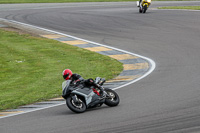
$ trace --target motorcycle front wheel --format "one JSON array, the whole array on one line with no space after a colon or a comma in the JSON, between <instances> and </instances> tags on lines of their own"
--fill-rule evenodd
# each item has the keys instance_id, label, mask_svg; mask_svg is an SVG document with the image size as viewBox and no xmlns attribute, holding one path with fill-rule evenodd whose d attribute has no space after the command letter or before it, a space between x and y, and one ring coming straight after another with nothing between
<instances>
[{"instance_id":1,"label":"motorcycle front wheel","mask_svg":"<svg viewBox=\"0 0 200 133\"><path fill-rule=\"evenodd\" d=\"M142 10L142 13L146 13L147 7L147 5L145 5Z\"/></svg>"},{"instance_id":2,"label":"motorcycle front wheel","mask_svg":"<svg viewBox=\"0 0 200 133\"><path fill-rule=\"evenodd\" d=\"M114 91L110 89L105 88L105 90L109 96L109 97L105 99L105 103L106 105L111 107L116 106L119 104L120 100L118 94Z\"/></svg>"},{"instance_id":3,"label":"motorcycle front wheel","mask_svg":"<svg viewBox=\"0 0 200 133\"><path fill-rule=\"evenodd\" d=\"M69 109L74 112L77 113L81 113L85 112L86 108L86 104L79 98L77 96L77 100L79 101L74 101L71 95L70 98L69 96L66 100L66 103Z\"/></svg>"}]
</instances>

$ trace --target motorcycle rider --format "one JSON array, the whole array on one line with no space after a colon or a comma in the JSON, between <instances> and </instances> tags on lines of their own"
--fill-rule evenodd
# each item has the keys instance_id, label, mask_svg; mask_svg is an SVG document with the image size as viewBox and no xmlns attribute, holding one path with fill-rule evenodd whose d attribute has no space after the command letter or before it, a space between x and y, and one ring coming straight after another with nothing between
<instances>
[{"instance_id":1,"label":"motorcycle rider","mask_svg":"<svg viewBox=\"0 0 200 133\"><path fill-rule=\"evenodd\" d=\"M139 1L139 6L141 6L141 4L142 0Z\"/></svg>"},{"instance_id":2,"label":"motorcycle rider","mask_svg":"<svg viewBox=\"0 0 200 133\"><path fill-rule=\"evenodd\" d=\"M81 82L85 84L84 85L89 87L94 86L98 88L99 90L100 88L100 94L98 95L103 96L103 90L101 86L97 84L95 84L93 79L90 79L84 80L84 78L83 78L78 74L74 73L74 75L70 69L65 69L62 74L64 79L67 80L71 80L70 85L71 86L76 86L80 84Z\"/></svg>"}]
</instances>

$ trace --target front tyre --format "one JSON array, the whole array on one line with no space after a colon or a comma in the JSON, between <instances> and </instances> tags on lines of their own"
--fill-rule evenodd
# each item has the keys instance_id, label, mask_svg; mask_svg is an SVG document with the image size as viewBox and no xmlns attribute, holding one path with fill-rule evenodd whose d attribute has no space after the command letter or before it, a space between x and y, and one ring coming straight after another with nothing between
<instances>
[{"instance_id":1,"label":"front tyre","mask_svg":"<svg viewBox=\"0 0 200 133\"><path fill-rule=\"evenodd\" d=\"M118 94L114 91L110 89L105 88L105 90L109 96L109 97L105 99L105 103L106 105L111 107L116 106L119 104L120 100Z\"/></svg>"},{"instance_id":2,"label":"front tyre","mask_svg":"<svg viewBox=\"0 0 200 133\"><path fill-rule=\"evenodd\" d=\"M85 112L86 108L86 104L79 98L77 96L77 100L79 101L74 101L71 95L70 98L69 96L66 100L66 103L69 109L74 112L77 113L81 113Z\"/></svg>"},{"instance_id":3,"label":"front tyre","mask_svg":"<svg viewBox=\"0 0 200 133\"><path fill-rule=\"evenodd\" d=\"M147 5L145 5L142 10L142 13L146 13L147 7Z\"/></svg>"}]
</instances>

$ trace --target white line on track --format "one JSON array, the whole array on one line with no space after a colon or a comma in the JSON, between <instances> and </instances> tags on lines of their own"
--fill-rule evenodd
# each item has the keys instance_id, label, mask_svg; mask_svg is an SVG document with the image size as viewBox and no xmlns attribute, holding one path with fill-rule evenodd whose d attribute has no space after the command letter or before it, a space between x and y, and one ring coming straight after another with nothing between
<instances>
[{"instance_id":1,"label":"white line on track","mask_svg":"<svg viewBox=\"0 0 200 133\"><path fill-rule=\"evenodd\" d=\"M0 117L0 119L9 117L18 115L27 113L36 111L45 109L58 106L65 104L65 103L66 102L62 103L50 106L42 108L36 109L29 111L19 113L15 114L13 114L5 116Z\"/></svg>"},{"instance_id":2,"label":"white line on track","mask_svg":"<svg viewBox=\"0 0 200 133\"><path fill-rule=\"evenodd\" d=\"M151 10L157 10L170 11L185 11L196 12L200 12L200 10L196 10L188 9L161 9L151 8Z\"/></svg>"},{"instance_id":3,"label":"white line on track","mask_svg":"<svg viewBox=\"0 0 200 133\"><path fill-rule=\"evenodd\" d=\"M86 42L95 44L101 46L116 50L122 52L136 56L137 56L146 60L151 64L150 68L147 73L146 73L142 76L132 81L130 81L130 82L115 88L112 90L116 90L123 87L127 86L136 82L144 78L150 74L155 69L156 65L156 63L151 59L147 57L142 56L134 53L123 50L109 46L94 42L83 39L76 37L66 34L51 30L32 25L19 22L13 20L9 20L1 18L0 19L0 20L5 21L9 21L9 22L18 24L27 26L37 29L50 32L53 33L62 35L74 38L74 39L81 40ZM66 103L62 103L60 104L59 104L47 107L42 108L29 111L20 113L7 116L1 117L0 119L13 116L21 114L23 114L36 111L45 109L61 105L65 104Z\"/></svg>"}]
</instances>

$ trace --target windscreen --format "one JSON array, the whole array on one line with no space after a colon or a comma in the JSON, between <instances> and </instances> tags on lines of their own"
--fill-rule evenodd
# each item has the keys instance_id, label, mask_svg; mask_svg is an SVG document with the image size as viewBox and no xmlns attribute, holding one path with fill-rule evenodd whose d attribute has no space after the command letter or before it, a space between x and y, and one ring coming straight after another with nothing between
<instances>
[{"instance_id":1,"label":"windscreen","mask_svg":"<svg viewBox=\"0 0 200 133\"><path fill-rule=\"evenodd\" d=\"M64 89L69 87L71 80L67 80L63 82L62 85L62 90L64 90Z\"/></svg>"}]
</instances>

